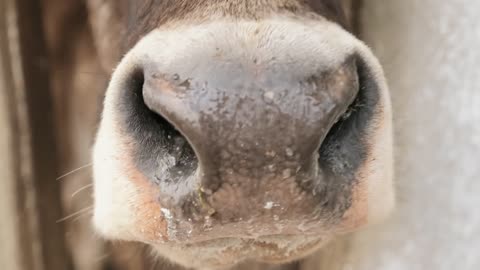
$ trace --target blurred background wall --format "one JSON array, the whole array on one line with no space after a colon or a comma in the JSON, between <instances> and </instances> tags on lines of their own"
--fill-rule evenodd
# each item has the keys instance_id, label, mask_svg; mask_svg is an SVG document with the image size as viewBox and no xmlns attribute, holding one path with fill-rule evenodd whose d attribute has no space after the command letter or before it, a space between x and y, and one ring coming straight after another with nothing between
<instances>
[{"instance_id":1,"label":"blurred background wall","mask_svg":"<svg viewBox=\"0 0 480 270\"><path fill-rule=\"evenodd\" d=\"M456 269L469 270L480 269L480 63L480 1L466 0L365 0L361 15L362 37L372 48L384 66L392 94L396 143L396 181L398 193L398 209L388 223L357 235L351 245L351 269L366 270L395 270L405 269L418 270L435 269L439 270Z\"/></svg>"}]
</instances>

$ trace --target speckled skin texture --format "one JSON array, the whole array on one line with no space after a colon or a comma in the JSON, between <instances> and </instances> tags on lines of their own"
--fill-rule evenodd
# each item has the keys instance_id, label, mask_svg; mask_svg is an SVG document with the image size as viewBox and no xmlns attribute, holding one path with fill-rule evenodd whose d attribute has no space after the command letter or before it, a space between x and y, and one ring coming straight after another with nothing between
<instances>
[{"instance_id":1,"label":"speckled skin texture","mask_svg":"<svg viewBox=\"0 0 480 270\"><path fill-rule=\"evenodd\" d=\"M471 270L480 269L480 212L478 208L480 204L480 158L480 70L477 66L480 62L480 22L478 18L480 11L480 2L464 0L402 0L366 0L363 12L363 38L370 44L384 66L391 90L394 113L394 130L396 137L396 182L398 194L397 210L388 223L356 235L349 244L347 259L339 266L330 269L381 270L398 270L402 269L421 270L430 269L445 270L454 269Z\"/></svg>"}]
</instances>

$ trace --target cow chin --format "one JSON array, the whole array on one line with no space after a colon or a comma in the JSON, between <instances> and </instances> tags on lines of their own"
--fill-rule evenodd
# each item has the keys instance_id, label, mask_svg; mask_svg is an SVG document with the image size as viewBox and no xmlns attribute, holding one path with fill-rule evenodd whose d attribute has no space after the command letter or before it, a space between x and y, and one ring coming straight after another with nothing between
<instances>
[{"instance_id":1,"label":"cow chin","mask_svg":"<svg viewBox=\"0 0 480 270\"><path fill-rule=\"evenodd\" d=\"M367 47L336 24L326 21L301 21L290 18L273 18L256 22L246 21L216 23L168 28L155 30L145 37L127 53L113 74L104 103L104 109L94 149L94 224L100 234L109 239L143 242L149 244L159 255L183 266L210 269L221 269L246 260L253 260L271 263L285 263L302 258L317 250L337 235L356 230L366 225L378 222L387 216L394 206L394 194L392 180L392 150L391 117L389 95L380 65ZM301 209L320 209L305 191L301 190L296 198L286 198L278 203L256 204L263 214L251 213L253 220L232 219L225 223L228 233L219 228L217 233L210 231L218 227L208 225L209 215L215 216L208 209L202 212L203 227L198 227L195 221L183 215L180 208L174 210L163 197L170 192L162 189L139 168L138 150L141 142L128 134L117 106L120 99L118 89L126 87L126 78L143 63L154 61L166 67L174 63L176 56L182 58L189 48L201 49L214 54L219 48L224 52L230 52L236 57L250 58L255 49L270 54L265 56L258 55L258 61L262 63L262 57L284 61L299 67L325 70L340 65L350 55L358 55L369 69L369 79L374 80L378 91L378 101L359 141L365 148L365 157L355 170L351 186L348 190L348 207L343 212L308 216ZM221 196L239 199L234 205L253 204L254 198L236 198L235 186L225 186L215 192L227 194ZM195 178L183 182L180 187L174 189L178 197L189 196L182 192L195 186ZM317 62L312 64L304 52L316 51ZM266 186L261 190L281 200L281 196ZM290 196L300 190L292 179ZM275 228L275 223L281 224L285 221L285 228ZM217 214L225 214L218 203ZM287 51L287 46L295 46L295 51ZM252 33L260 37L252 39ZM281 216L288 211L288 216Z\"/></svg>"}]
</instances>

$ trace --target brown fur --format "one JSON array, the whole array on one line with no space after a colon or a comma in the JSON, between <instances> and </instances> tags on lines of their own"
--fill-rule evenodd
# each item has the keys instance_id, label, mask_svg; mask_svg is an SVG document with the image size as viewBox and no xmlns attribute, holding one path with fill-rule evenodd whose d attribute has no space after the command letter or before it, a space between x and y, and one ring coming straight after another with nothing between
<instances>
[{"instance_id":1,"label":"brown fur","mask_svg":"<svg viewBox=\"0 0 480 270\"><path fill-rule=\"evenodd\" d=\"M353 14L346 15L345 8L350 6L350 0L270 0L252 1L244 0L240 1L220 0L168 0L164 1L154 0L140 0L136 1L120 0L87 0L95 41L102 57L100 59L109 72L123 53L129 50L143 35L160 26L180 21L188 21L195 23L214 19L215 17L224 16L247 19L256 19L273 14L286 14L308 16L320 16L339 23L347 29L351 30ZM109 14L102 11L107 9L112 11Z\"/></svg>"},{"instance_id":2,"label":"brown fur","mask_svg":"<svg viewBox=\"0 0 480 270\"><path fill-rule=\"evenodd\" d=\"M141 36L162 25L177 21L185 20L197 22L211 20L214 14L236 18L251 19L258 19L273 14L291 14L307 16L312 16L306 13L317 13L317 14L346 26L346 21L341 2L336 0L330 0L326 1L316 0L301 1L297 0L272 0L250 1L208 0L199 0L195 1L183 0L169 0L165 1L149 0L142 0L129 5L129 12L134 12L128 16L127 47L129 47L138 40Z\"/></svg>"}]
</instances>

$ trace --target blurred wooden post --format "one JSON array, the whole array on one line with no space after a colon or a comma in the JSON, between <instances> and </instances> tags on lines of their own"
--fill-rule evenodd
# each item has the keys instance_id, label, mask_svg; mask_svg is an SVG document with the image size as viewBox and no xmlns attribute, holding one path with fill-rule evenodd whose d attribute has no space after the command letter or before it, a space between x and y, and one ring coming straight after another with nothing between
<instances>
[{"instance_id":1,"label":"blurred wooden post","mask_svg":"<svg viewBox=\"0 0 480 270\"><path fill-rule=\"evenodd\" d=\"M59 185L56 180L56 152L50 90L49 88L48 63L43 36L40 4L35 0L0 0L0 177L0 264L2 269L17 270L62 270L71 268L69 262L65 245L63 225L56 222L62 215L59 190Z\"/></svg>"}]
</instances>

